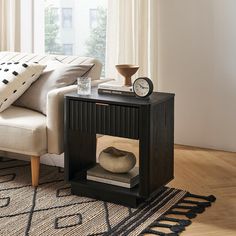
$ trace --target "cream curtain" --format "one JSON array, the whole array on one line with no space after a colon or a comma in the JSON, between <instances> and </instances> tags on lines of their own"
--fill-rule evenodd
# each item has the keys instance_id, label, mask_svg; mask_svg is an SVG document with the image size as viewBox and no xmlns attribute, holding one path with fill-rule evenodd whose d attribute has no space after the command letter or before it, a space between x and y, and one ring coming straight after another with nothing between
<instances>
[{"instance_id":1,"label":"cream curtain","mask_svg":"<svg viewBox=\"0 0 236 236\"><path fill-rule=\"evenodd\" d=\"M0 0L0 51L20 51L20 44L21 46L20 37L20 0Z\"/></svg>"},{"instance_id":2,"label":"cream curtain","mask_svg":"<svg viewBox=\"0 0 236 236\"><path fill-rule=\"evenodd\" d=\"M157 30L158 4L158 0L108 0L108 14L107 37L106 69L106 77L116 77L117 73L114 64L125 63L139 64L140 68L136 76L148 76L153 80L156 90L157 78Z\"/></svg>"}]
</instances>

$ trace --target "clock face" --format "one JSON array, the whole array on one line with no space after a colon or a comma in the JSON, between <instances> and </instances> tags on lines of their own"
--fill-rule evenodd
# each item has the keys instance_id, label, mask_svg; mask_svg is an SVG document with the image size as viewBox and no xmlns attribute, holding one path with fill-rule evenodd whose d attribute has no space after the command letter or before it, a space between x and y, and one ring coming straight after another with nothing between
<instances>
[{"instance_id":1,"label":"clock face","mask_svg":"<svg viewBox=\"0 0 236 236\"><path fill-rule=\"evenodd\" d=\"M145 78L139 78L135 80L133 87L133 89L136 95L140 97L146 97L152 93L153 88L152 83L150 79L143 77Z\"/></svg>"}]
</instances>

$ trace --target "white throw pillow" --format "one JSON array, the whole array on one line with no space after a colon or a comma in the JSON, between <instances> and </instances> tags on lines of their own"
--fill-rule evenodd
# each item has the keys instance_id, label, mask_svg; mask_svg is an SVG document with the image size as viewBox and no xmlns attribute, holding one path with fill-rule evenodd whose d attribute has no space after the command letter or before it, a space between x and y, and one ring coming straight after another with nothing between
<instances>
[{"instance_id":1,"label":"white throw pillow","mask_svg":"<svg viewBox=\"0 0 236 236\"><path fill-rule=\"evenodd\" d=\"M6 109L26 91L35 80L37 80L45 68L46 67L45 65L41 65L37 63L17 62L4 62L0 64L0 112L4 111Z\"/></svg>"}]
</instances>

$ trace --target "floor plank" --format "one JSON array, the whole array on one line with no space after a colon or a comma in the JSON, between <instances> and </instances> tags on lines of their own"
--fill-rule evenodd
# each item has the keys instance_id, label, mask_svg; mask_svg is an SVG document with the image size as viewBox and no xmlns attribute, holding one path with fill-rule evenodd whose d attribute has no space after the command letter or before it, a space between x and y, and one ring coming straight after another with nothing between
<instances>
[{"instance_id":1,"label":"floor plank","mask_svg":"<svg viewBox=\"0 0 236 236\"><path fill-rule=\"evenodd\" d=\"M229 236L236 236L236 153L204 149L175 145L175 178L168 186L176 188L184 189L193 193L205 195L212 194L216 196L217 200L215 203L202 214L198 215L197 218L193 219L193 223L180 235L185 236L220 236L224 235ZM98 140L98 153L108 146L114 146L121 149L132 151L138 156L138 142L133 140L121 139L108 136L104 136Z\"/></svg>"},{"instance_id":2,"label":"floor plank","mask_svg":"<svg viewBox=\"0 0 236 236\"><path fill-rule=\"evenodd\" d=\"M182 235L188 235L192 236L197 235L236 235L236 224L235 226L236 218L236 153L232 153L219 151L195 148L179 146L175 146L175 179L168 186L185 189L198 194L213 194L216 196L217 200L212 207L208 208L206 212L198 216Z\"/></svg>"}]
</instances>

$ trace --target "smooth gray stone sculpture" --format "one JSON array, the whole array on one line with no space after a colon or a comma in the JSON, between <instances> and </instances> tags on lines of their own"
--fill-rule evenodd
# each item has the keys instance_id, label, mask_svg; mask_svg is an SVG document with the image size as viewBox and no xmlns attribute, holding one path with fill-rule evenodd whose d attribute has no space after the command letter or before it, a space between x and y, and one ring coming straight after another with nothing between
<instances>
[{"instance_id":1,"label":"smooth gray stone sculpture","mask_svg":"<svg viewBox=\"0 0 236 236\"><path fill-rule=\"evenodd\" d=\"M114 147L108 147L101 152L99 156L99 162L102 167L106 170L115 173L126 173L130 171L135 165L136 163L136 159L134 154L133 153L122 150L117 149Z\"/></svg>"}]
</instances>

